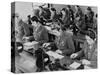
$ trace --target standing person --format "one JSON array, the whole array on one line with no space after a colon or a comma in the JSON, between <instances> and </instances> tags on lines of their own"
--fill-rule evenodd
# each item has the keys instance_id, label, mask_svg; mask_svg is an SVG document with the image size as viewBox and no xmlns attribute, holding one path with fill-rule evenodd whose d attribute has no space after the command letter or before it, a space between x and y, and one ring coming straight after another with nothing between
<instances>
[{"instance_id":1,"label":"standing person","mask_svg":"<svg viewBox=\"0 0 100 75\"><path fill-rule=\"evenodd\" d=\"M29 25L30 35L30 36L34 35L31 33L33 33L33 29L31 19L31 15L28 15L27 18L28 18L27 23Z\"/></svg>"},{"instance_id":2,"label":"standing person","mask_svg":"<svg viewBox=\"0 0 100 75\"><path fill-rule=\"evenodd\" d=\"M71 26L74 22L74 12L71 6L70 5L66 6L68 7L70 20L70 21Z\"/></svg>"},{"instance_id":3,"label":"standing person","mask_svg":"<svg viewBox=\"0 0 100 75\"><path fill-rule=\"evenodd\" d=\"M68 9L64 8L63 7L61 11L62 17L63 18L61 18L63 23L66 28L70 27L69 26L70 21L69 20L70 16L69 18L69 13Z\"/></svg>"},{"instance_id":4,"label":"standing person","mask_svg":"<svg viewBox=\"0 0 100 75\"><path fill-rule=\"evenodd\" d=\"M29 15L27 16L28 20L28 24L31 25L32 24L31 19L31 15Z\"/></svg>"},{"instance_id":5,"label":"standing person","mask_svg":"<svg viewBox=\"0 0 100 75\"><path fill-rule=\"evenodd\" d=\"M84 13L83 13L81 8L79 6L75 6L76 11L75 12L74 17L75 15L75 21L74 19L75 24L78 28L81 34L87 34L86 31L85 16Z\"/></svg>"},{"instance_id":6,"label":"standing person","mask_svg":"<svg viewBox=\"0 0 100 75\"><path fill-rule=\"evenodd\" d=\"M74 13L75 18L80 19L84 16L84 15L81 8L79 8L81 7L77 5L76 7L75 5L75 15Z\"/></svg>"},{"instance_id":7,"label":"standing person","mask_svg":"<svg viewBox=\"0 0 100 75\"><path fill-rule=\"evenodd\" d=\"M92 7L88 7L87 10L85 21L87 25L88 28L93 28L93 25L94 13L91 8Z\"/></svg>"}]
</instances>

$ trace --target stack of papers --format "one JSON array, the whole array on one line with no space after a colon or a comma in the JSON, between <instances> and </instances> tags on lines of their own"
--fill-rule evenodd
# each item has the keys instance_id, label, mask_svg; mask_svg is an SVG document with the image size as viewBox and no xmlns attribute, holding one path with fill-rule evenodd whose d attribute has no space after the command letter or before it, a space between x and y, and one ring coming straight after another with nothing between
<instances>
[{"instance_id":1,"label":"stack of papers","mask_svg":"<svg viewBox=\"0 0 100 75\"><path fill-rule=\"evenodd\" d=\"M48 54L48 55L54 57L56 59L62 59L64 56L52 51L45 52Z\"/></svg>"}]
</instances>

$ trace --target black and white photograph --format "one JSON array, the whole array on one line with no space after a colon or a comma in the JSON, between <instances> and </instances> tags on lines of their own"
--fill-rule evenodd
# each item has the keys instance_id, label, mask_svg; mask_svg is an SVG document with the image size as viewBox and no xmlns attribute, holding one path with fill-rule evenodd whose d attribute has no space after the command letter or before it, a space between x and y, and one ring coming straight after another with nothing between
<instances>
[{"instance_id":1,"label":"black and white photograph","mask_svg":"<svg viewBox=\"0 0 100 75\"><path fill-rule=\"evenodd\" d=\"M97 6L75 5L46 3L30 2L17 2L17 1L11 3L11 72L16 73L25 73L44 72L60 71L77 70L96 69L98 68L98 42L98 8Z\"/></svg>"}]
</instances>

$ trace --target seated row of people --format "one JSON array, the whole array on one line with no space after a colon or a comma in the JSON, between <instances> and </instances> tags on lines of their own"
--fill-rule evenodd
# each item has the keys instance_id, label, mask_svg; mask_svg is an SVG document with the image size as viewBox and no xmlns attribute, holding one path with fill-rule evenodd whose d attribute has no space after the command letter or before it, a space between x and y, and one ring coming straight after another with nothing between
<instances>
[{"instance_id":1,"label":"seated row of people","mask_svg":"<svg viewBox=\"0 0 100 75\"><path fill-rule=\"evenodd\" d=\"M41 44L45 43L49 41L49 37L48 32L45 27L44 27L39 19L35 16L31 18L32 22L31 20L33 26L29 27L32 28L33 28L33 32L32 36L25 34L25 36L29 36L29 40L33 40L32 39L39 42ZM57 48L63 51L63 53L71 55L69 54L72 54L75 50L74 43L71 35L70 37L68 33L68 36L67 33L64 31L66 30L64 26L62 26L60 32L61 35L57 37L56 38L54 42L55 45L56 43ZM22 24L21 24L24 29L24 31L27 31L25 33L30 31L26 30L28 29L27 24L26 24L22 22Z\"/></svg>"}]
</instances>

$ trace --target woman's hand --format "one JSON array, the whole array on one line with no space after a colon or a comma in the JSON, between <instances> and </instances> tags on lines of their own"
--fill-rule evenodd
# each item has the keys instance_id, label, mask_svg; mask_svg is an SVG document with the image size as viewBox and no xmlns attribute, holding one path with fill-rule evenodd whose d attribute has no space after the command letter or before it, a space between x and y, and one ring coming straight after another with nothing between
<instances>
[{"instance_id":1,"label":"woman's hand","mask_svg":"<svg viewBox=\"0 0 100 75\"><path fill-rule=\"evenodd\" d=\"M56 53L62 54L62 51L60 50L56 50Z\"/></svg>"},{"instance_id":2,"label":"woman's hand","mask_svg":"<svg viewBox=\"0 0 100 75\"><path fill-rule=\"evenodd\" d=\"M45 43L44 42L43 47L47 47L51 44L49 43Z\"/></svg>"},{"instance_id":3,"label":"woman's hand","mask_svg":"<svg viewBox=\"0 0 100 75\"><path fill-rule=\"evenodd\" d=\"M73 53L70 57L70 58L75 59L78 55L78 53Z\"/></svg>"}]
</instances>

